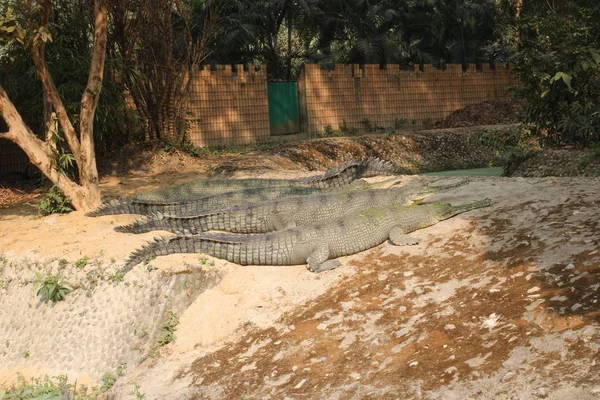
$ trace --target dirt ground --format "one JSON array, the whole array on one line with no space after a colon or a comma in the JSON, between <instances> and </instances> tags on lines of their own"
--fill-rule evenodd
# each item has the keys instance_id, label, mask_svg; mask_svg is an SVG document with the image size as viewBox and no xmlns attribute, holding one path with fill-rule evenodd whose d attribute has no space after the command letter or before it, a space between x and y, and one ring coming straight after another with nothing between
<instances>
[{"instance_id":1,"label":"dirt ground","mask_svg":"<svg viewBox=\"0 0 600 400\"><path fill-rule=\"evenodd\" d=\"M600 193L599 178L482 178L431 199L461 203L489 196L494 205L461 215L415 233L423 242L412 247L395 247L388 243L356 255L342 258L343 267L316 276L303 267L243 267L211 258L212 268L221 269L224 277L218 285L202 293L181 316L176 340L123 377L106 395L107 399L132 399L135 388L149 399L596 399L600 396ZM72 263L83 255L100 260L115 259L117 264L156 233L135 236L113 232L113 227L136 219L128 215L88 218L77 212L40 218L35 215L34 201L0 209L0 250L8 259L62 257ZM138 191L195 178L216 165L219 159L194 165L175 159L157 161L155 168L104 177L101 185L107 198L129 195ZM282 160L263 158L261 167L232 174L236 177L249 176L296 177L311 174L287 163L288 171L274 172ZM172 255L156 259L153 264L163 271L196 261L197 255ZM0 381L10 379L18 370L0 371ZM434 177L403 177L404 183L416 180L433 181ZM34 369L24 361L21 372Z\"/></svg>"}]
</instances>

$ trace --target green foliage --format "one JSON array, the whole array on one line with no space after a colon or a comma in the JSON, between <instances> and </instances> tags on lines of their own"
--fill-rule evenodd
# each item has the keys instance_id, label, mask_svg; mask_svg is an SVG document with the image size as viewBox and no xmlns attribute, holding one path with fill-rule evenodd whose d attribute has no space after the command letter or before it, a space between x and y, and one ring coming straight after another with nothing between
<instances>
[{"instance_id":1,"label":"green foliage","mask_svg":"<svg viewBox=\"0 0 600 400\"><path fill-rule=\"evenodd\" d=\"M82 269L87 265L89 261L89 258L86 254L86 256L84 256L75 262L75 264L76 268L81 269Z\"/></svg>"},{"instance_id":2,"label":"green foliage","mask_svg":"<svg viewBox=\"0 0 600 400\"><path fill-rule=\"evenodd\" d=\"M62 191L55 185L50 188L47 194L42 197L39 207L39 211L40 215L45 216L55 213L68 213L74 210L70 202L64 195Z\"/></svg>"},{"instance_id":3,"label":"green foliage","mask_svg":"<svg viewBox=\"0 0 600 400\"><path fill-rule=\"evenodd\" d=\"M108 281L115 283L119 282L123 282L125 276L121 269L116 269L113 274L109 275L107 278Z\"/></svg>"},{"instance_id":4,"label":"green foliage","mask_svg":"<svg viewBox=\"0 0 600 400\"><path fill-rule=\"evenodd\" d=\"M323 136L327 137L331 137L335 135L337 135L336 134L331 125L326 125L323 130Z\"/></svg>"},{"instance_id":5,"label":"green foliage","mask_svg":"<svg viewBox=\"0 0 600 400\"><path fill-rule=\"evenodd\" d=\"M127 363L122 362L117 368L116 373L105 373L101 378L102 384L99 389L100 393L104 393L113 387L118 378L125 375L125 371L127 367Z\"/></svg>"},{"instance_id":6,"label":"green foliage","mask_svg":"<svg viewBox=\"0 0 600 400\"><path fill-rule=\"evenodd\" d=\"M175 332L176 328L179 323L179 318L174 312L170 311L166 321L162 324L161 333L159 337L157 343L161 346L167 345L176 339Z\"/></svg>"},{"instance_id":7,"label":"green foliage","mask_svg":"<svg viewBox=\"0 0 600 400\"><path fill-rule=\"evenodd\" d=\"M56 302L64 300L65 296L73 290L70 284L58 276L50 274L46 275L45 277L38 273L36 276L36 281L34 284L33 289L40 298L42 302L46 303L51 301Z\"/></svg>"},{"instance_id":8,"label":"green foliage","mask_svg":"<svg viewBox=\"0 0 600 400\"><path fill-rule=\"evenodd\" d=\"M65 259L63 258L59 260L59 269L61 270L65 269L68 264L68 261Z\"/></svg>"},{"instance_id":9,"label":"green foliage","mask_svg":"<svg viewBox=\"0 0 600 400\"><path fill-rule=\"evenodd\" d=\"M585 0L576 4L568 2L559 8L551 8L549 3L532 1L524 10L521 18L513 22L514 30L507 35L507 40L513 51L512 58L514 72L520 83L515 89L516 96L524 101L524 125L532 136L537 137L542 145L574 145L583 146L600 142L600 3Z\"/></svg>"},{"instance_id":10,"label":"green foliage","mask_svg":"<svg viewBox=\"0 0 600 400\"><path fill-rule=\"evenodd\" d=\"M135 396L135 398L139 400L143 400L147 398L146 397L145 394L140 391L140 386L136 384L135 383L134 388L129 394L133 396Z\"/></svg>"},{"instance_id":11,"label":"green foliage","mask_svg":"<svg viewBox=\"0 0 600 400\"><path fill-rule=\"evenodd\" d=\"M33 41L41 39L46 42L45 57L54 82L73 124L78 125L81 100L88 78L93 46L93 9L86 0L56 0L52 2L52 13L51 22L47 28L39 28L38 24L39 18L37 6L28 8L22 1L6 0L0 3L0 43L3 47L0 53L0 83L5 89L26 123L41 139L47 127L44 123L44 108L41 82L38 77L30 52ZM121 62L108 50L105 66L105 74L98 106L94 118L94 131L96 150L103 150L117 147L132 139L139 138L139 133L132 128L137 126L134 112L124 112L126 103L124 83L118 81L114 72ZM63 133L59 127L52 139L59 144L55 158L58 166L64 171L73 166L73 156L68 153L65 143L61 140ZM9 34L3 33L3 26L15 30Z\"/></svg>"},{"instance_id":12,"label":"green foliage","mask_svg":"<svg viewBox=\"0 0 600 400\"><path fill-rule=\"evenodd\" d=\"M100 394L99 388L95 387L91 389L84 385L76 386L68 383L67 377L63 375L50 378L46 376L42 379L37 378L29 381L25 380L23 376L19 374L17 380L10 387L4 388L0 387L0 400L95 400Z\"/></svg>"}]
</instances>

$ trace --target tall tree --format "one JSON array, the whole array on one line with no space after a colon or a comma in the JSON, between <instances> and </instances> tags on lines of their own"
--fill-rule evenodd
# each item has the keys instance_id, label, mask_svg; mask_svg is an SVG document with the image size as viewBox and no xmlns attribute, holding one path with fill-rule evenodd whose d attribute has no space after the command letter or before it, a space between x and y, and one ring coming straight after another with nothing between
<instances>
[{"instance_id":1,"label":"tall tree","mask_svg":"<svg viewBox=\"0 0 600 400\"><path fill-rule=\"evenodd\" d=\"M151 2L144 0L110 0L110 12L114 25L114 38L124 66L121 72L138 110L146 123L146 140L163 139L173 141L180 141L184 139L185 132L186 104L191 82L190 71L194 71L207 54L207 45L217 28L219 15L227 0L158 0ZM198 24L197 14L202 16Z\"/></svg>"},{"instance_id":2,"label":"tall tree","mask_svg":"<svg viewBox=\"0 0 600 400\"><path fill-rule=\"evenodd\" d=\"M94 0L94 40L91 64L86 87L81 98L79 116L70 116L56 87L46 61L45 55L46 43L52 38L49 25L52 8L52 0L24 1L24 18L19 19L9 7L0 18L0 39L8 43L17 41L23 44L31 53L43 90L46 123L44 128L45 132L36 135L23 119L4 89L0 85L0 114L8 127L8 131L0 133L0 137L13 141L23 149L33 164L65 193L77 210L90 210L100 206L100 193L94 143L93 125L95 113L102 87L107 43L107 8L105 0ZM61 171L59 163L56 144L59 136L58 131L59 127L71 153L62 155L71 157L77 169L77 176L74 180ZM27 20L38 10L38 22L36 26L27 25ZM55 118L57 127L52 122Z\"/></svg>"}]
</instances>

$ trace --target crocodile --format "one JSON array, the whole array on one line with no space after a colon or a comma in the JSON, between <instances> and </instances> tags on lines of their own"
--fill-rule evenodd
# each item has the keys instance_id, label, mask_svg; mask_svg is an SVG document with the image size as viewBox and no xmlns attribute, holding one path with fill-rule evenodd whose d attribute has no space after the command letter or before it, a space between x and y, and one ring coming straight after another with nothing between
<instances>
[{"instance_id":1,"label":"crocodile","mask_svg":"<svg viewBox=\"0 0 600 400\"><path fill-rule=\"evenodd\" d=\"M367 209L352 215L318 224L291 228L275 232L254 235L215 233L204 233L196 235L180 235L167 238L157 238L131 254L122 270L124 274L148 257L178 253L201 253L230 261L242 265L296 265L306 263L309 270L313 272L323 272L337 267L341 264L335 258L360 252L379 245L388 239L395 245L412 245L420 243L420 239L407 235L412 232L435 224L458 214L491 205L490 198L461 205L454 205L444 202L405 207L399 206Z\"/></svg>"},{"instance_id":2,"label":"crocodile","mask_svg":"<svg viewBox=\"0 0 600 400\"><path fill-rule=\"evenodd\" d=\"M221 208L227 208L248 203L264 201L293 196L309 195L323 191L325 189L312 187L284 187L262 188L260 187L242 190L227 192L217 195L202 197L193 200L179 201L146 200L134 199L118 199L105 203L99 208L85 215L91 217L120 214L139 214L146 215L154 213L159 213L173 215L180 215L197 214Z\"/></svg>"},{"instance_id":3,"label":"crocodile","mask_svg":"<svg viewBox=\"0 0 600 400\"><path fill-rule=\"evenodd\" d=\"M352 160L329 170L324 174L311 176L306 178L292 179L266 179L258 178L236 179L212 179L198 180L152 191L141 194L138 200L182 201L239 190L261 187L279 187L286 186L305 187L328 188L345 186L358 179L380 175L397 175L400 171L392 164L378 158L370 158L365 160Z\"/></svg>"},{"instance_id":4,"label":"crocodile","mask_svg":"<svg viewBox=\"0 0 600 400\"><path fill-rule=\"evenodd\" d=\"M296 226L313 224L321 221L338 218L366 208L405 205L419 202L439 191L451 189L468 184L468 179L457 183L443 186L414 188L404 187L386 189L322 193L308 196L297 196L268 201L198 214L176 215L152 214L149 218L115 228L116 232L134 233L138 234L156 230L164 230L174 232L198 233L204 231L215 230L238 233L264 233Z\"/></svg>"}]
</instances>

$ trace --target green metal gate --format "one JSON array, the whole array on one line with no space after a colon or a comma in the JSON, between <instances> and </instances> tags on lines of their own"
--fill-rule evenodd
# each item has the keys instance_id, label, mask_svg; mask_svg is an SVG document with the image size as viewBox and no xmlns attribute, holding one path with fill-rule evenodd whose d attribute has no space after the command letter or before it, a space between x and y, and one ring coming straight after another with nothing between
<instances>
[{"instance_id":1,"label":"green metal gate","mask_svg":"<svg viewBox=\"0 0 600 400\"><path fill-rule=\"evenodd\" d=\"M271 135L276 135L296 133L300 131L300 121L298 103L297 82L267 82L267 86L269 109L270 129Z\"/></svg>"}]
</instances>

